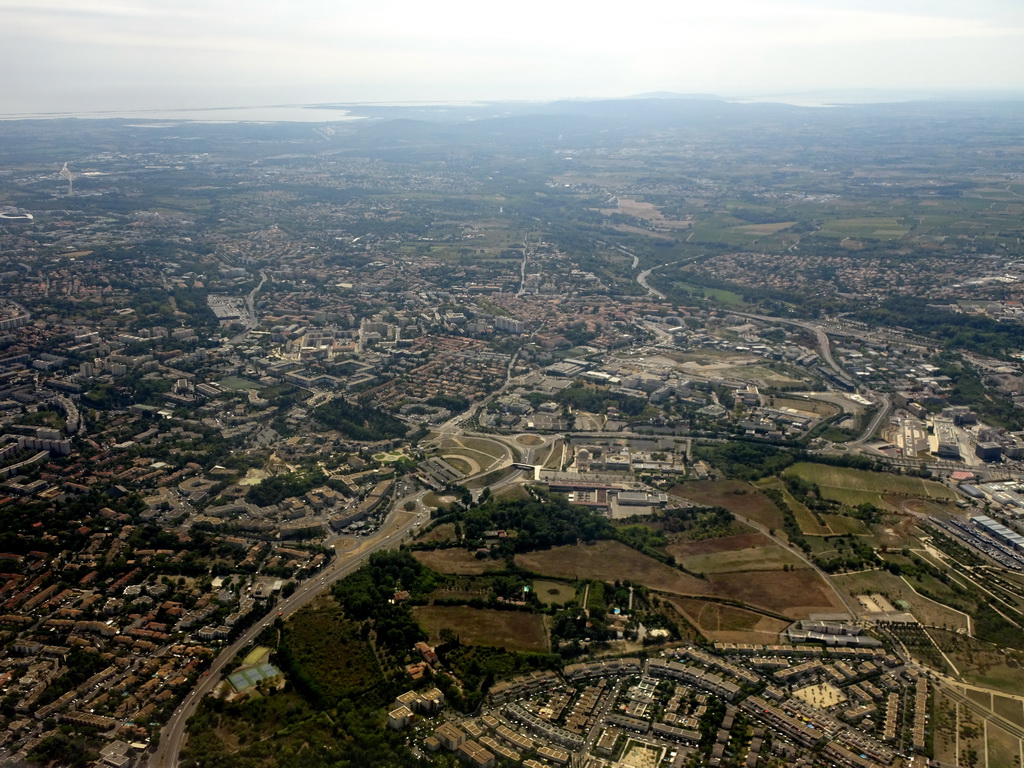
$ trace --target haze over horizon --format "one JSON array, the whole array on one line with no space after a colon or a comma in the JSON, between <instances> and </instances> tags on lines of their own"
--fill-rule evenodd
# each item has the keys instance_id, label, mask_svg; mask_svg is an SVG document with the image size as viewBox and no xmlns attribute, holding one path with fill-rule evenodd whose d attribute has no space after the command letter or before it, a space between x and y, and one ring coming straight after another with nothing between
<instances>
[{"instance_id":1,"label":"haze over horizon","mask_svg":"<svg viewBox=\"0 0 1024 768\"><path fill-rule=\"evenodd\" d=\"M184 0L172 7L152 0L92 0L86 8L74 0L0 0L4 23L0 31L0 50L5 51L5 113L194 108L249 105L396 101L545 100L568 97L614 97L651 92L711 93L734 97L877 89L910 92L1024 91L1024 6L1014 0L981 0L967 7L954 1L800 0L764 3L728 0L713 8L690 1L670 5L646 1L624 8L610 3L543 3L527 0L511 13L458 0L421 4L400 0L335 4L320 0L303 0L288 6L266 0Z\"/></svg>"}]
</instances>

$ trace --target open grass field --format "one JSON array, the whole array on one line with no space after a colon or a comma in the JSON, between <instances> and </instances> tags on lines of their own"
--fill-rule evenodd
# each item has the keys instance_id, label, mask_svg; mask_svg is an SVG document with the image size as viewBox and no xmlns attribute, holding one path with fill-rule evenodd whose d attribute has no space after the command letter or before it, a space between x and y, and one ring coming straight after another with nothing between
<instances>
[{"instance_id":1,"label":"open grass field","mask_svg":"<svg viewBox=\"0 0 1024 768\"><path fill-rule=\"evenodd\" d=\"M826 418L837 414L841 411L837 405L824 401L811 399L774 397L774 407L779 408L787 407L796 410L808 413L812 413L821 418Z\"/></svg>"},{"instance_id":2,"label":"open grass field","mask_svg":"<svg viewBox=\"0 0 1024 768\"><path fill-rule=\"evenodd\" d=\"M263 389L264 385L256 381L242 377L236 376L229 376L219 382L220 386L229 391L254 390L258 390Z\"/></svg>"},{"instance_id":3,"label":"open grass field","mask_svg":"<svg viewBox=\"0 0 1024 768\"><path fill-rule=\"evenodd\" d=\"M777 642L779 633L788 626L788 622L773 618L734 606L703 600L684 598L669 598L668 602L692 625L696 627L707 639L716 642L726 642L771 644Z\"/></svg>"},{"instance_id":4,"label":"open grass field","mask_svg":"<svg viewBox=\"0 0 1024 768\"><path fill-rule=\"evenodd\" d=\"M432 643L439 642L441 630L447 628L455 631L463 644L505 648L509 651L534 652L547 652L549 648L549 638L544 616L516 611L502 611L474 608L466 606L419 606L412 609L415 619L430 635Z\"/></svg>"},{"instance_id":5,"label":"open grass field","mask_svg":"<svg viewBox=\"0 0 1024 768\"><path fill-rule=\"evenodd\" d=\"M515 438L516 443L526 446L535 446L542 445L544 441L540 436L531 434L526 434L524 435L520 435Z\"/></svg>"},{"instance_id":6,"label":"open grass field","mask_svg":"<svg viewBox=\"0 0 1024 768\"><path fill-rule=\"evenodd\" d=\"M801 384L805 380L792 377L763 365L758 364L728 367L719 370L721 376L739 379L753 382L765 387L784 388L793 388Z\"/></svg>"},{"instance_id":7,"label":"open grass field","mask_svg":"<svg viewBox=\"0 0 1024 768\"><path fill-rule=\"evenodd\" d=\"M671 554L678 558L713 554L755 547L764 547L773 544L772 539L762 533L745 533L713 539L705 539L693 541L684 541L673 544L668 548Z\"/></svg>"},{"instance_id":8,"label":"open grass field","mask_svg":"<svg viewBox=\"0 0 1024 768\"><path fill-rule=\"evenodd\" d=\"M710 574L716 573L770 571L781 570L786 566L800 569L809 567L801 559L791 552L780 546L774 544L766 546L759 546L699 555L676 557L689 570L697 573ZM671 546L666 550L673 553Z\"/></svg>"},{"instance_id":9,"label":"open grass field","mask_svg":"<svg viewBox=\"0 0 1024 768\"><path fill-rule=\"evenodd\" d=\"M835 585L852 596L877 593L883 595L892 603L898 600L905 601L910 607L910 611L922 625L933 627L948 627L955 631L966 631L968 624L968 617L964 614L916 593L904 580L882 569L851 574L838 575L829 577Z\"/></svg>"},{"instance_id":10,"label":"open grass field","mask_svg":"<svg viewBox=\"0 0 1024 768\"><path fill-rule=\"evenodd\" d=\"M484 438L470 437L461 437L456 440L457 443L462 445L466 450L491 457L495 462L499 461L507 455L508 450L502 443Z\"/></svg>"},{"instance_id":11,"label":"open grass field","mask_svg":"<svg viewBox=\"0 0 1024 768\"><path fill-rule=\"evenodd\" d=\"M1021 755L1021 747L1020 740L990 720L986 725L985 733L986 739L986 753L988 768L997 768L997 766L1009 766L1020 765Z\"/></svg>"},{"instance_id":12,"label":"open grass field","mask_svg":"<svg viewBox=\"0 0 1024 768\"><path fill-rule=\"evenodd\" d=\"M704 296L718 304L729 307L742 308L749 306L740 294L729 290L706 287L681 281L674 281L674 287ZM750 236L740 235L739 242L744 244L750 242Z\"/></svg>"},{"instance_id":13,"label":"open grass field","mask_svg":"<svg viewBox=\"0 0 1024 768\"><path fill-rule=\"evenodd\" d=\"M445 549L416 551L412 553L416 560L425 566L440 573L460 575L477 575L492 571L504 569L504 562L487 558L483 559L477 559L472 552L459 548Z\"/></svg>"},{"instance_id":14,"label":"open grass field","mask_svg":"<svg viewBox=\"0 0 1024 768\"><path fill-rule=\"evenodd\" d=\"M474 473L485 472L495 468L509 455L510 451L506 446L499 442L485 438L468 437L444 438L438 447L437 453L459 470ZM463 464L454 464L460 460Z\"/></svg>"},{"instance_id":15,"label":"open grass field","mask_svg":"<svg viewBox=\"0 0 1024 768\"><path fill-rule=\"evenodd\" d=\"M475 460L467 458L461 455L447 454L441 457L456 470L465 475L476 474L481 471L481 467Z\"/></svg>"},{"instance_id":16,"label":"open grass field","mask_svg":"<svg viewBox=\"0 0 1024 768\"><path fill-rule=\"evenodd\" d=\"M428 543L450 541L454 541L455 535L455 527L453 523L444 523L422 533L416 537L416 542Z\"/></svg>"},{"instance_id":17,"label":"open grass field","mask_svg":"<svg viewBox=\"0 0 1024 768\"><path fill-rule=\"evenodd\" d=\"M970 638L953 638L939 630L931 630L934 640L944 650L963 677L969 683L1007 693L1020 695L1024 688L1024 670L1016 660L1013 666L1006 664L1007 660L999 648ZM957 640L962 641L955 645Z\"/></svg>"},{"instance_id":18,"label":"open grass field","mask_svg":"<svg viewBox=\"0 0 1024 768\"><path fill-rule=\"evenodd\" d=\"M738 516L748 518L769 528L781 528L783 524L783 515L771 500L752 485L741 481L725 480L723 481L700 481L677 485L672 488L671 493L688 499L699 505L724 507Z\"/></svg>"},{"instance_id":19,"label":"open grass field","mask_svg":"<svg viewBox=\"0 0 1024 768\"><path fill-rule=\"evenodd\" d=\"M494 498L500 500L525 500L530 498L529 494L523 485L510 485L502 488L493 494Z\"/></svg>"},{"instance_id":20,"label":"open grass field","mask_svg":"<svg viewBox=\"0 0 1024 768\"><path fill-rule=\"evenodd\" d=\"M457 500L455 496L448 494L439 494L432 492L428 492L423 498L424 505L435 508L446 507Z\"/></svg>"},{"instance_id":21,"label":"open grass field","mask_svg":"<svg viewBox=\"0 0 1024 768\"><path fill-rule=\"evenodd\" d=\"M563 451L563 442L561 437L553 441L546 455L544 455L542 463L545 468L558 470L561 469L561 463Z\"/></svg>"},{"instance_id":22,"label":"open grass field","mask_svg":"<svg viewBox=\"0 0 1024 768\"><path fill-rule=\"evenodd\" d=\"M589 545L585 544L571 545L517 555L514 562L521 567L546 577L575 580L597 580L610 583L619 580L628 580L642 584L653 590L680 595L693 595L708 594L711 590L706 582L672 568L619 542L605 540Z\"/></svg>"},{"instance_id":23,"label":"open grass field","mask_svg":"<svg viewBox=\"0 0 1024 768\"><path fill-rule=\"evenodd\" d=\"M934 758L944 765L959 765L956 732L959 728L958 705L954 700L946 695L940 687L935 690L934 695L932 724L934 745Z\"/></svg>"},{"instance_id":24,"label":"open grass field","mask_svg":"<svg viewBox=\"0 0 1024 768\"><path fill-rule=\"evenodd\" d=\"M993 697L993 708L996 713L1010 722L1022 727L1024 727L1024 703L1020 698L1016 698L994 694Z\"/></svg>"},{"instance_id":25,"label":"open grass field","mask_svg":"<svg viewBox=\"0 0 1024 768\"><path fill-rule=\"evenodd\" d=\"M800 462L787 469L785 474L797 476L806 481L818 485L824 497L847 503L850 497L836 495L844 491L858 491L870 494L872 498L880 498L884 495L905 496L941 500L955 500L955 494L948 488L937 482L906 476L887 473L882 473L804 462ZM868 500L869 496L863 496L861 500Z\"/></svg>"},{"instance_id":26,"label":"open grass field","mask_svg":"<svg viewBox=\"0 0 1024 768\"><path fill-rule=\"evenodd\" d=\"M615 541L601 541L591 545L573 545L517 555L516 565L546 577L577 580L598 580L609 583L618 580L629 580L646 586L652 590L678 596L709 596L742 602L766 610L795 618L803 618L811 613L843 611L843 605L825 581L815 573L806 569L793 571L769 570L742 572L710 573L704 581L677 570ZM779 559L787 555L774 553Z\"/></svg>"},{"instance_id":27,"label":"open grass field","mask_svg":"<svg viewBox=\"0 0 1024 768\"><path fill-rule=\"evenodd\" d=\"M541 580L535 580L532 586L534 593L543 605L564 605L572 602L576 597L577 592L575 588L571 586L560 582Z\"/></svg>"},{"instance_id":28,"label":"open grass field","mask_svg":"<svg viewBox=\"0 0 1024 768\"><path fill-rule=\"evenodd\" d=\"M263 646L255 646L244 658L241 665L253 665L262 662L271 651L270 648Z\"/></svg>"},{"instance_id":29,"label":"open grass field","mask_svg":"<svg viewBox=\"0 0 1024 768\"><path fill-rule=\"evenodd\" d=\"M711 574L708 578L715 596L737 600L752 606L778 613L796 619L805 618L812 613L828 613L846 610L843 603L821 576L810 570L792 571L764 571L753 573L727 573Z\"/></svg>"}]
</instances>

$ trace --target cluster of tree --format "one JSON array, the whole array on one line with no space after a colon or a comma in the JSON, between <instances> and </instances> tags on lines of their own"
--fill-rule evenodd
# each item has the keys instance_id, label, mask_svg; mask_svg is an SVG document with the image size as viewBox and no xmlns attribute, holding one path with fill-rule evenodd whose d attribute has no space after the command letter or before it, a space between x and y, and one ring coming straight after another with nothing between
<instances>
[{"instance_id":1,"label":"cluster of tree","mask_svg":"<svg viewBox=\"0 0 1024 768\"><path fill-rule=\"evenodd\" d=\"M422 565L406 551L380 551L372 555L367 565L334 586L333 594L341 603L347 616L355 621L370 621L376 633L377 643L396 652L404 652L417 642L426 639L426 635L416 622L406 602L393 601L395 591L408 591L413 599L422 599L434 590L440 577Z\"/></svg>"},{"instance_id":2,"label":"cluster of tree","mask_svg":"<svg viewBox=\"0 0 1024 768\"><path fill-rule=\"evenodd\" d=\"M974 622L974 636L980 640L993 643L1001 647L1024 649L1024 637L1019 628L993 608L990 600L969 589L950 577L946 571L937 568L911 552L905 552L910 557L911 563L888 563L887 567L890 572L916 582L913 587L917 592L936 601L970 614ZM938 581L949 594L937 594L923 581L928 578Z\"/></svg>"},{"instance_id":3,"label":"cluster of tree","mask_svg":"<svg viewBox=\"0 0 1024 768\"><path fill-rule=\"evenodd\" d=\"M1004 396L985 386L980 377L965 363L957 356L946 354L936 360L940 368L940 375L948 376L952 381L952 391L949 397L949 404L967 406L978 413L983 420L1012 430L1024 429L1024 416L1009 396Z\"/></svg>"},{"instance_id":4,"label":"cluster of tree","mask_svg":"<svg viewBox=\"0 0 1024 768\"><path fill-rule=\"evenodd\" d=\"M470 402L467 398L455 395L438 394L425 401L427 405L440 408L444 408L454 413L459 413L463 412L469 408Z\"/></svg>"},{"instance_id":5,"label":"cluster of tree","mask_svg":"<svg viewBox=\"0 0 1024 768\"><path fill-rule=\"evenodd\" d=\"M565 406L592 413L602 413L607 407L614 407L628 416L639 416L648 407L648 403L645 399L585 386L577 380L569 387L563 390L554 396L555 401Z\"/></svg>"},{"instance_id":6,"label":"cluster of tree","mask_svg":"<svg viewBox=\"0 0 1024 768\"><path fill-rule=\"evenodd\" d=\"M318 710L296 692L286 691L241 702L229 703L215 697L206 697L196 713L189 721L189 733L181 761L182 768L201 768L214 765L229 765L235 768L259 768L270 765L280 768L391 768L395 766L424 766L444 764L427 757L416 759L403 743L404 735L385 727L376 699L355 698L343 700L328 710Z\"/></svg>"},{"instance_id":7,"label":"cluster of tree","mask_svg":"<svg viewBox=\"0 0 1024 768\"><path fill-rule=\"evenodd\" d=\"M753 480L777 474L795 462L796 458L793 453L765 443L757 442L730 441L722 444L704 445L695 445L694 452L697 457L708 461L731 477L746 480Z\"/></svg>"},{"instance_id":8,"label":"cluster of tree","mask_svg":"<svg viewBox=\"0 0 1024 768\"><path fill-rule=\"evenodd\" d=\"M1003 323L984 315L965 314L934 306L927 298L900 296L884 301L879 307L862 309L853 316L876 327L904 327L922 335L931 337L947 349L962 349L998 358L1004 358L1010 353L1024 348L1024 325L1016 323Z\"/></svg>"},{"instance_id":9,"label":"cluster of tree","mask_svg":"<svg viewBox=\"0 0 1024 768\"><path fill-rule=\"evenodd\" d=\"M719 506L667 510L663 521L664 529L669 532L683 532L690 540L700 540L717 538L728 535L735 520L734 516L729 510Z\"/></svg>"},{"instance_id":10,"label":"cluster of tree","mask_svg":"<svg viewBox=\"0 0 1024 768\"><path fill-rule=\"evenodd\" d=\"M460 515L467 540L472 544L482 542L487 531L504 530L510 533L500 546L502 551L509 554L586 541L613 538L616 534L607 519L585 508L569 504L564 496L534 490L531 499L499 500L492 497Z\"/></svg>"},{"instance_id":11,"label":"cluster of tree","mask_svg":"<svg viewBox=\"0 0 1024 768\"><path fill-rule=\"evenodd\" d=\"M879 558L870 542L853 535L846 535L825 537L824 541L834 546L835 551L827 557L817 555L813 558L816 565L828 573L839 573L874 567L879 564Z\"/></svg>"},{"instance_id":12,"label":"cluster of tree","mask_svg":"<svg viewBox=\"0 0 1024 768\"><path fill-rule=\"evenodd\" d=\"M354 405L342 398L336 398L314 409L312 414L315 419L329 429L337 430L344 436L354 440L371 441L403 437L408 429L403 422L390 414L366 404Z\"/></svg>"},{"instance_id":13,"label":"cluster of tree","mask_svg":"<svg viewBox=\"0 0 1024 768\"><path fill-rule=\"evenodd\" d=\"M625 544L649 556L671 565L675 565L675 559L661 548L669 542L663 533L648 526L639 524L622 526L616 529L616 537Z\"/></svg>"},{"instance_id":14,"label":"cluster of tree","mask_svg":"<svg viewBox=\"0 0 1024 768\"><path fill-rule=\"evenodd\" d=\"M278 384L273 386L267 387L260 391L259 396L268 401L269 405L284 410L304 401L310 397L311 393L307 390L301 389L292 385L286 384Z\"/></svg>"},{"instance_id":15,"label":"cluster of tree","mask_svg":"<svg viewBox=\"0 0 1024 768\"><path fill-rule=\"evenodd\" d=\"M57 765L69 768L84 768L94 763L100 756L97 747L99 740L86 738L82 733L82 729L76 729L74 733L58 732L43 739L29 752L28 757L30 763L40 765Z\"/></svg>"},{"instance_id":16,"label":"cluster of tree","mask_svg":"<svg viewBox=\"0 0 1024 768\"><path fill-rule=\"evenodd\" d=\"M776 488L764 489L765 495L772 500L783 516L783 529L790 543L802 549L805 553L810 552L810 545L789 506L786 502L781 491Z\"/></svg>"},{"instance_id":17,"label":"cluster of tree","mask_svg":"<svg viewBox=\"0 0 1024 768\"><path fill-rule=\"evenodd\" d=\"M64 669L62 674L53 678L36 701L38 706L43 706L54 701L67 692L82 684L92 676L108 666L108 662L99 652L92 649L84 650L74 647L65 658Z\"/></svg>"},{"instance_id":18,"label":"cluster of tree","mask_svg":"<svg viewBox=\"0 0 1024 768\"><path fill-rule=\"evenodd\" d=\"M169 293L159 288L144 288L136 290L132 295L135 312L135 327L145 327L156 325L169 325L178 326L183 313L187 318L188 327L216 327L219 321L207 304L207 293L205 289L180 287L175 289Z\"/></svg>"},{"instance_id":19,"label":"cluster of tree","mask_svg":"<svg viewBox=\"0 0 1024 768\"><path fill-rule=\"evenodd\" d=\"M285 473L268 478L251 487L246 494L246 500L258 506L267 506L276 504L286 499L302 495L326 482L326 477L320 470L305 474L293 473Z\"/></svg>"}]
</instances>

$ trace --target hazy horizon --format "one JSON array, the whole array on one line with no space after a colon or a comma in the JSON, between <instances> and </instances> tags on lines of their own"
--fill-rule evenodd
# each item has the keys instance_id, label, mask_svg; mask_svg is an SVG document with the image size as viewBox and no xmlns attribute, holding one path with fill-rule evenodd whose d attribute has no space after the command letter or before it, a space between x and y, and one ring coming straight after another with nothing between
<instances>
[{"instance_id":1,"label":"hazy horizon","mask_svg":"<svg viewBox=\"0 0 1024 768\"><path fill-rule=\"evenodd\" d=\"M403 0L338 4L309 0L286 6L266 0L184 0L172 7L150 0L93 0L85 7L75 0L0 0L5 20L0 36L6 66L4 114L381 102L548 101L561 98L605 98L652 92L711 93L738 100L823 91L1024 92L1024 5L1011 0L981 0L966 7L950 0L895 0L758 2L729 0L713 8L693 2L632 4L628 14L610 3L519 4L514 14L457 0L418 4Z\"/></svg>"}]
</instances>

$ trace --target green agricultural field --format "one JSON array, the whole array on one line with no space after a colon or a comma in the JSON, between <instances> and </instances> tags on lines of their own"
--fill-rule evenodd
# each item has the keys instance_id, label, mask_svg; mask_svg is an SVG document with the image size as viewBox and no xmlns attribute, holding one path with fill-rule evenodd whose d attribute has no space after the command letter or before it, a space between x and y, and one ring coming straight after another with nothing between
<instances>
[{"instance_id":1,"label":"green agricultural field","mask_svg":"<svg viewBox=\"0 0 1024 768\"><path fill-rule=\"evenodd\" d=\"M824 223L819 233L824 236L837 237L888 239L893 239L902 237L910 231L910 227L891 217L867 217L830 220Z\"/></svg>"},{"instance_id":2,"label":"green agricultural field","mask_svg":"<svg viewBox=\"0 0 1024 768\"><path fill-rule=\"evenodd\" d=\"M843 535L850 534L860 536L870 536L871 532L863 521L857 518L845 515L823 514L821 517L834 535Z\"/></svg>"},{"instance_id":3,"label":"green agricultural field","mask_svg":"<svg viewBox=\"0 0 1024 768\"><path fill-rule=\"evenodd\" d=\"M734 230L747 234L755 236L762 236L773 235L780 231L791 227L797 223L796 221L790 221L786 222L780 222L761 224L752 224L735 227Z\"/></svg>"},{"instance_id":4,"label":"green agricultural field","mask_svg":"<svg viewBox=\"0 0 1024 768\"><path fill-rule=\"evenodd\" d=\"M458 636L462 644L503 648L508 651L531 652L547 652L549 648L548 630L543 616L526 612L477 609L466 606L420 606L412 608L415 619L430 635L432 644L440 642L440 634L443 629L453 630Z\"/></svg>"},{"instance_id":5,"label":"green agricultural field","mask_svg":"<svg viewBox=\"0 0 1024 768\"><path fill-rule=\"evenodd\" d=\"M891 495L943 500L955 500L956 496L950 489L937 482L897 474L876 472L804 462L800 462L787 469L785 474L798 476L805 481L816 484L821 490L824 497L847 503L852 500L849 491L858 491L877 499L880 507L883 503L882 496ZM859 495L853 498L868 499Z\"/></svg>"},{"instance_id":6,"label":"green agricultural field","mask_svg":"<svg viewBox=\"0 0 1024 768\"><path fill-rule=\"evenodd\" d=\"M809 567L798 556L778 545L769 545L691 556L682 558L682 564L689 570L696 573L752 572L781 570L788 566L792 568L804 568ZM667 551L672 551L670 546Z\"/></svg>"},{"instance_id":7,"label":"green agricultural field","mask_svg":"<svg viewBox=\"0 0 1024 768\"><path fill-rule=\"evenodd\" d=\"M899 511L897 506L885 502L885 495L869 491L846 488L838 488L830 486L820 486L824 498L849 506L858 506L865 503L869 503L884 509L889 509L893 511Z\"/></svg>"},{"instance_id":8,"label":"green agricultural field","mask_svg":"<svg viewBox=\"0 0 1024 768\"><path fill-rule=\"evenodd\" d=\"M814 514L804 504L799 504L799 506L793 509L794 515L802 533L813 536L825 536L830 535L834 532L828 527L820 524Z\"/></svg>"}]
</instances>

